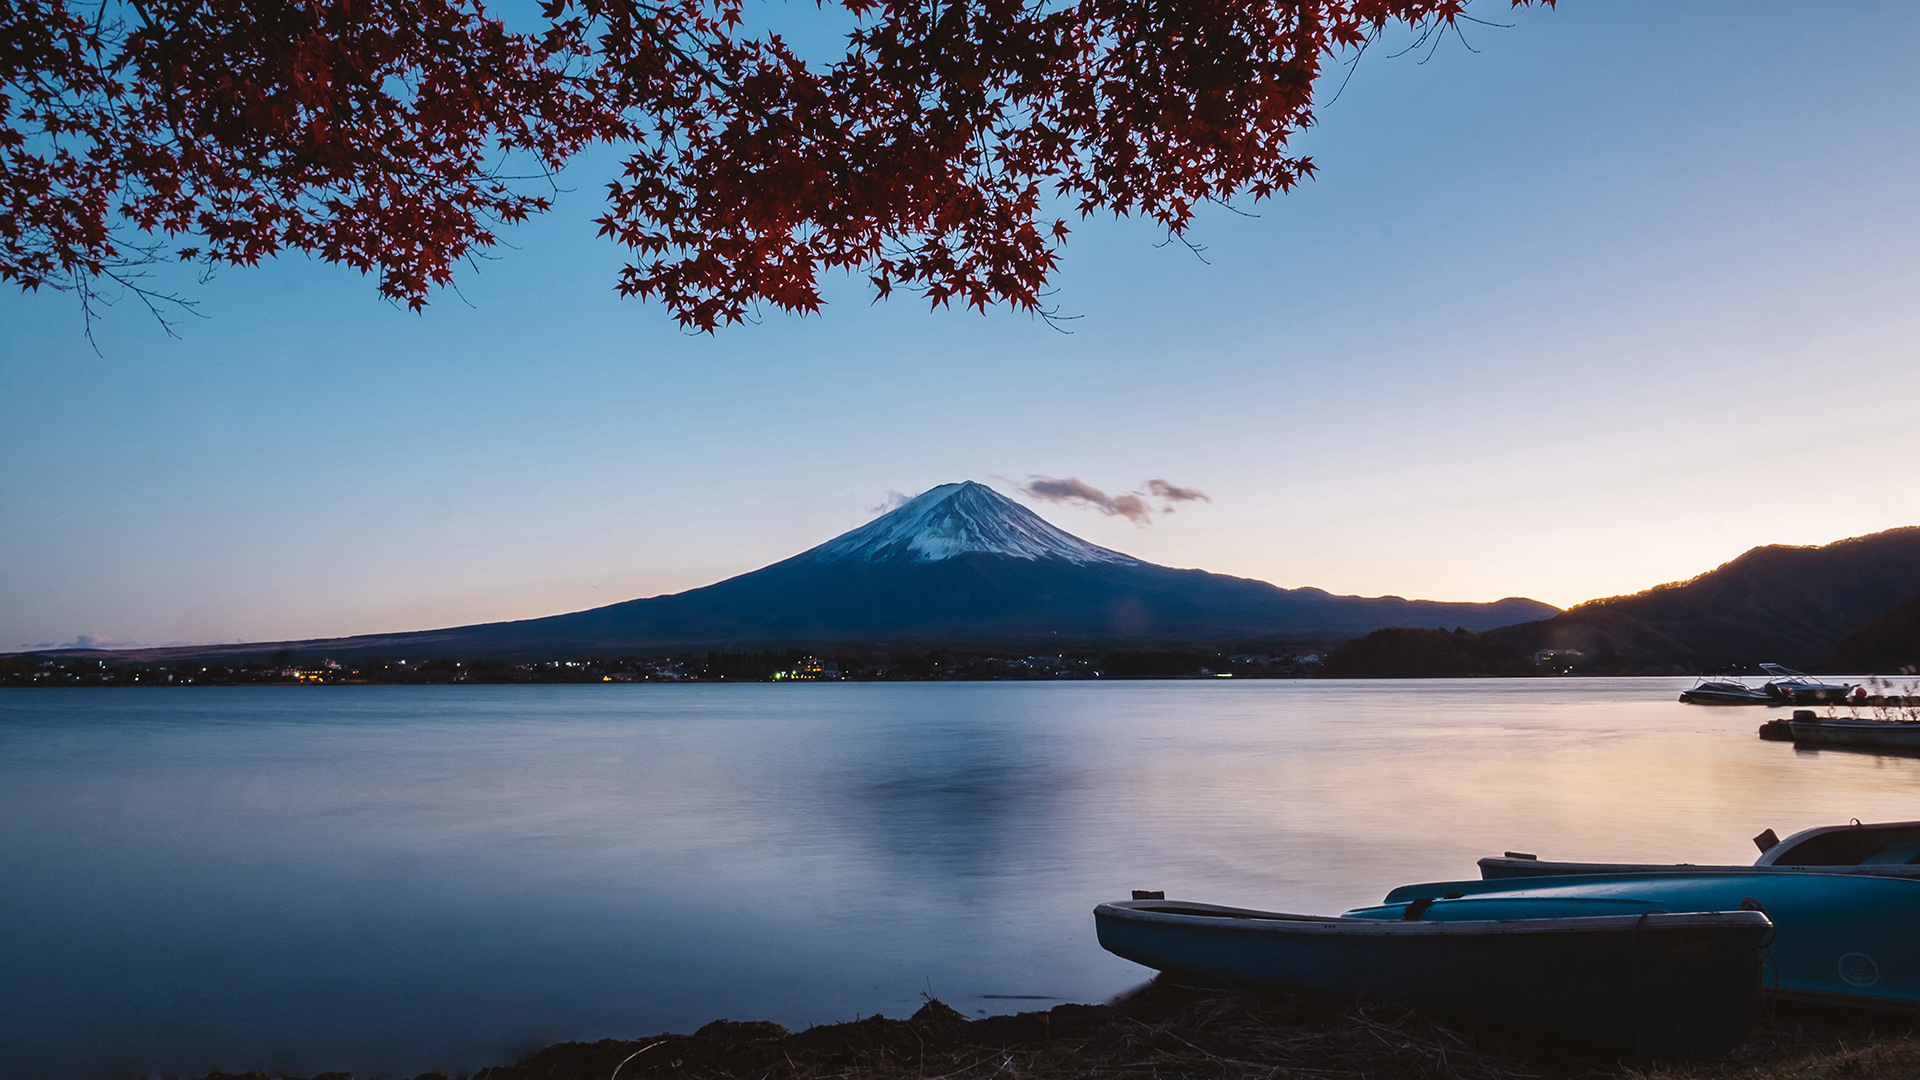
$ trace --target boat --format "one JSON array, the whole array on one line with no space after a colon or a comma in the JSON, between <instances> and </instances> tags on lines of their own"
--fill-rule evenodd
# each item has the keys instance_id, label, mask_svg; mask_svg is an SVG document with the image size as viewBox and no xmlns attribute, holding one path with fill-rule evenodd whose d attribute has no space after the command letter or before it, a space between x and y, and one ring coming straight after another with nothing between
<instances>
[{"instance_id":1,"label":"boat","mask_svg":"<svg viewBox=\"0 0 1920 1080\"><path fill-rule=\"evenodd\" d=\"M1795 746L1832 747L1913 753L1920 753L1920 721L1847 717L1819 717L1810 712L1800 711L1787 723Z\"/></svg>"},{"instance_id":2,"label":"boat","mask_svg":"<svg viewBox=\"0 0 1920 1080\"><path fill-rule=\"evenodd\" d=\"M1472 919L1455 918L1447 902L1402 905L1391 917L1301 915L1159 899L1104 903L1094 910L1099 941L1109 952L1177 978L1264 984L1307 995L1392 998L1443 1015L1529 1035L1559 1039L1638 1057L1709 1056L1725 1052L1743 1040L1755 1015L1763 945L1773 927L1766 915L1753 909L1665 914L1644 903L1599 903L1577 898L1480 902Z\"/></svg>"},{"instance_id":3,"label":"boat","mask_svg":"<svg viewBox=\"0 0 1920 1080\"><path fill-rule=\"evenodd\" d=\"M1683 703L1706 705L1765 705L1774 704L1776 700L1764 689L1751 686L1736 677L1729 677L1719 674L1702 674L1694 686L1682 692L1678 700Z\"/></svg>"},{"instance_id":4,"label":"boat","mask_svg":"<svg viewBox=\"0 0 1920 1080\"><path fill-rule=\"evenodd\" d=\"M1773 677L1760 688L1776 703L1799 704L1842 703L1861 689L1852 684L1819 682L1809 675L1777 664L1764 663L1759 665L1763 672Z\"/></svg>"},{"instance_id":5,"label":"boat","mask_svg":"<svg viewBox=\"0 0 1920 1080\"><path fill-rule=\"evenodd\" d=\"M1381 906L1349 912L1347 916L1395 920L1417 905L1425 905L1421 919L1480 920L1512 903L1585 901L1597 910L1695 912L1718 912L1741 906L1766 912L1775 930L1764 952L1761 994L1772 998L1898 1011L1920 1010L1920 880L1904 877L1825 873L1802 869L1786 874L1753 867L1742 874L1677 870L1427 883L1393 889Z\"/></svg>"},{"instance_id":6,"label":"boat","mask_svg":"<svg viewBox=\"0 0 1920 1080\"><path fill-rule=\"evenodd\" d=\"M1501 857L1482 858L1477 863L1484 880L1576 875L1673 873L1742 874L1774 872L1840 874L1920 878L1920 821L1821 826L1797 832L1782 840L1769 828L1753 839L1762 852L1754 865L1737 865L1580 862L1545 861L1530 853L1508 851Z\"/></svg>"}]
</instances>

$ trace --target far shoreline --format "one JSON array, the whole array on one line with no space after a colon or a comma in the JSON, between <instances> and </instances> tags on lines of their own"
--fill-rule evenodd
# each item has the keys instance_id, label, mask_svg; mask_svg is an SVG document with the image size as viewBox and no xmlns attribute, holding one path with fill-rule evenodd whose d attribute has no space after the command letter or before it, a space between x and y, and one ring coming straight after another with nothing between
<instances>
[{"instance_id":1,"label":"far shoreline","mask_svg":"<svg viewBox=\"0 0 1920 1080\"><path fill-rule=\"evenodd\" d=\"M1410 670L1345 662L1341 647L1292 652L1141 649L1049 653L973 652L946 649L815 653L803 650L577 657L546 660L496 660L275 657L242 661L150 659L97 653L81 656L35 653L0 655L0 687L283 685L570 685L776 683L1033 682L1201 682L1396 681L1418 679L1692 678L1699 672L1679 669L1571 670L1531 664L1473 665L1462 671L1417 664Z\"/></svg>"},{"instance_id":2,"label":"far shoreline","mask_svg":"<svg viewBox=\"0 0 1920 1080\"><path fill-rule=\"evenodd\" d=\"M1524 652L1496 633L1388 626L1361 635L1327 635L1235 642L1071 642L1063 637L1048 645L871 644L862 646L703 647L653 651L595 645L557 646L537 654L526 648L475 657L437 654L427 642L410 657L398 641L387 654L331 641L112 649L66 648L0 654L0 686L309 684L325 685L854 682L1402 679L1765 676L1758 660L1721 656L1631 660L1565 646ZM1818 674L1862 674L1800 659L1800 666ZM1872 687L1882 694L1893 692L1889 684Z\"/></svg>"}]
</instances>

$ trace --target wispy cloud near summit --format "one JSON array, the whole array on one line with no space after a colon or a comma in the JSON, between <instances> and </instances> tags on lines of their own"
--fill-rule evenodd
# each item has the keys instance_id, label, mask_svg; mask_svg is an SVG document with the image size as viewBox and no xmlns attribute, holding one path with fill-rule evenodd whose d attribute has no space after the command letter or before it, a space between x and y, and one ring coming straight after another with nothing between
<instances>
[{"instance_id":1,"label":"wispy cloud near summit","mask_svg":"<svg viewBox=\"0 0 1920 1080\"><path fill-rule=\"evenodd\" d=\"M1211 501L1210 497L1196 488L1183 487L1162 479L1151 479L1142 484L1143 489L1110 495L1076 477L1062 478L1035 476L1027 483L1016 486L1022 494L1038 500L1087 506L1108 515L1125 517L1138 526L1152 525L1154 510L1148 500L1160 501L1159 513L1172 513L1175 503L1186 501Z\"/></svg>"},{"instance_id":2,"label":"wispy cloud near summit","mask_svg":"<svg viewBox=\"0 0 1920 1080\"><path fill-rule=\"evenodd\" d=\"M870 515L878 515L890 512L904 505L910 500L911 496L896 490L889 490L884 498L879 504L868 509Z\"/></svg>"},{"instance_id":3,"label":"wispy cloud near summit","mask_svg":"<svg viewBox=\"0 0 1920 1080\"><path fill-rule=\"evenodd\" d=\"M1211 497L1198 489L1178 486L1163 479L1150 479L1145 485L1149 494L1170 503L1185 501L1203 501L1211 503ZM1165 512L1171 512L1170 504Z\"/></svg>"}]
</instances>

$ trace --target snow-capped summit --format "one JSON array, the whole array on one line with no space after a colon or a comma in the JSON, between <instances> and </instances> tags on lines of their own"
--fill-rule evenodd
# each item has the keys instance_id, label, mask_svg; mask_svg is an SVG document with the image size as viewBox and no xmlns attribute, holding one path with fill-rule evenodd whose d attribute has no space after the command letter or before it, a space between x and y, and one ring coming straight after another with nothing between
<instances>
[{"instance_id":1,"label":"snow-capped summit","mask_svg":"<svg viewBox=\"0 0 1920 1080\"><path fill-rule=\"evenodd\" d=\"M1037 514L984 485L971 481L936 486L866 525L846 533L801 555L800 559L817 562L932 563L972 552L1036 561L1062 561L1081 566L1100 564L1127 566L1143 565L1140 560L1080 539L1048 523Z\"/></svg>"}]
</instances>

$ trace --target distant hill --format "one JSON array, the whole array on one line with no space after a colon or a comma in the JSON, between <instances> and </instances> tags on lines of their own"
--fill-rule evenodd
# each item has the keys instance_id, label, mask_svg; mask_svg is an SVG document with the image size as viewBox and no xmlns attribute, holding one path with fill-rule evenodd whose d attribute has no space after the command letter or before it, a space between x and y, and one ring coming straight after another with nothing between
<instances>
[{"instance_id":1,"label":"distant hill","mask_svg":"<svg viewBox=\"0 0 1920 1080\"><path fill-rule=\"evenodd\" d=\"M1920 590L1920 527L1905 527L1819 546L1773 545L1751 549L1734 560L1690 580L1581 604L1551 618L1494 630L1490 635L1524 651L1579 650L1575 669L1584 673L1689 671L1770 661L1803 668L1819 666L1848 635Z\"/></svg>"},{"instance_id":2,"label":"distant hill","mask_svg":"<svg viewBox=\"0 0 1920 1080\"><path fill-rule=\"evenodd\" d=\"M1388 626L1489 628L1554 614L1552 606L1519 597L1488 603L1450 603L1387 597L1339 596L1314 588L1282 589L1266 582L1153 564L1076 538L984 485L969 482L935 487L871 523L779 563L702 588L551 617L418 632L292 642L127 651L112 655L145 660L264 657L285 650L302 660L334 657L536 659L791 647L1059 649L1340 639Z\"/></svg>"},{"instance_id":3,"label":"distant hill","mask_svg":"<svg viewBox=\"0 0 1920 1080\"><path fill-rule=\"evenodd\" d=\"M1529 655L1494 638L1459 628L1452 630L1397 628L1380 629L1339 645L1328 654L1318 674L1326 678L1408 677L1419 678L1530 675L1538 673Z\"/></svg>"},{"instance_id":4,"label":"distant hill","mask_svg":"<svg viewBox=\"0 0 1920 1080\"><path fill-rule=\"evenodd\" d=\"M1859 628L1838 644L1833 654L1821 667L1829 671L1856 674L1885 674L1910 673L1920 668L1920 594L1916 594Z\"/></svg>"}]
</instances>

